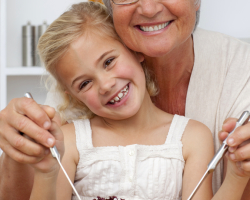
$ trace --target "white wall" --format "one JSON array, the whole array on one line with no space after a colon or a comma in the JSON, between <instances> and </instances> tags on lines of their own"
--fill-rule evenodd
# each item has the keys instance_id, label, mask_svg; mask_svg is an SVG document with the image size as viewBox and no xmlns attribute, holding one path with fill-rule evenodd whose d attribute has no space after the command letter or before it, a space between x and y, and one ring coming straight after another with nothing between
<instances>
[{"instance_id":1,"label":"white wall","mask_svg":"<svg viewBox=\"0 0 250 200\"><path fill-rule=\"evenodd\" d=\"M46 20L48 24L54 20L68 8L71 4L76 3L83 1L84 0L7 0L7 59L7 63L8 67L12 67L21 66L22 62L22 43L21 45L22 39L22 35L21 28L22 30L22 25L26 25L29 20L34 25L40 25Z\"/></svg>"},{"instance_id":2,"label":"white wall","mask_svg":"<svg viewBox=\"0 0 250 200\"><path fill-rule=\"evenodd\" d=\"M45 20L49 24L57 18L61 14L65 11L74 3L79 3L85 0L6 0L7 6L7 49L7 67L21 67L22 63L22 26L27 24L28 20L35 26L41 25ZM46 91L43 84L41 83L40 76L9 76L7 79L7 103L12 99L18 97L22 97L25 92L31 92L34 98L38 103L43 104L45 100L46 95Z\"/></svg>"},{"instance_id":3,"label":"white wall","mask_svg":"<svg viewBox=\"0 0 250 200\"><path fill-rule=\"evenodd\" d=\"M7 40L8 41L7 48L7 65L10 67L17 66L21 66L22 59L21 56L21 40L22 42L21 26L26 24L29 19L33 25L41 25L45 19L49 24L73 3L81 2L81 0L7 0L7 33L8 31ZM250 0L201 0L201 16L199 26L206 29L222 32L239 38L250 38L250 24L248 20L250 19Z\"/></svg>"},{"instance_id":4,"label":"white wall","mask_svg":"<svg viewBox=\"0 0 250 200\"><path fill-rule=\"evenodd\" d=\"M201 16L199 26L206 29L220 32L239 38L250 38L250 0L201 0Z\"/></svg>"}]
</instances>

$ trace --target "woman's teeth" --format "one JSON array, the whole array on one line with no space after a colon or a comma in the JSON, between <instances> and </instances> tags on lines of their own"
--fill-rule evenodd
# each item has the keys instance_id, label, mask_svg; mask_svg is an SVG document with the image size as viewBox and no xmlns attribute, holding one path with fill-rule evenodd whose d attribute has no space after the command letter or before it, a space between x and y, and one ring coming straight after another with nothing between
<instances>
[{"instance_id":1,"label":"woman's teeth","mask_svg":"<svg viewBox=\"0 0 250 200\"><path fill-rule=\"evenodd\" d=\"M148 32L157 31L162 29L169 25L170 22L167 22L165 23L153 26L140 26L140 29L143 31Z\"/></svg>"},{"instance_id":2,"label":"woman's teeth","mask_svg":"<svg viewBox=\"0 0 250 200\"><path fill-rule=\"evenodd\" d=\"M109 102L109 103L114 104L118 102L126 96L128 92L128 86L125 87L125 88L120 91L120 93L117 93L119 94L110 101Z\"/></svg>"}]
</instances>

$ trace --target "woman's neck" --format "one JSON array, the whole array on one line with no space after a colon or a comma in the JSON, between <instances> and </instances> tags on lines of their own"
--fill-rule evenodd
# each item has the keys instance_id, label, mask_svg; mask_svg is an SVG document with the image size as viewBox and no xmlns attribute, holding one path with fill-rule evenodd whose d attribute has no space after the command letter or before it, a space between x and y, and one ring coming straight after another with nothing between
<instances>
[{"instance_id":1,"label":"woman's neck","mask_svg":"<svg viewBox=\"0 0 250 200\"><path fill-rule=\"evenodd\" d=\"M185 115L185 108L187 91L194 63L193 41L191 36L187 41L184 42L181 46L177 47L171 52L163 57L157 58L145 57L146 63L155 76L156 81L159 89L159 94L155 97L151 98L157 107L167 112L172 114L176 114Z\"/></svg>"}]
</instances>

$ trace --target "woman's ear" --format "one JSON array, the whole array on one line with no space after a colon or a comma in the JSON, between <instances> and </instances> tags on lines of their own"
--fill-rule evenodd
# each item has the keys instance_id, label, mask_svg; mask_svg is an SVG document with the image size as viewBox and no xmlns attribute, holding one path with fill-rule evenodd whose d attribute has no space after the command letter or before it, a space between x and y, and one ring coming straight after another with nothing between
<instances>
[{"instance_id":1,"label":"woman's ear","mask_svg":"<svg viewBox=\"0 0 250 200\"><path fill-rule=\"evenodd\" d=\"M202 0L196 0L195 7L196 7L196 11L198 11L200 9L201 1Z\"/></svg>"},{"instance_id":2,"label":"woman's ear","mask_svg":"<svg viewBox=\"0 0 250 200\"><path fill-rule=\"evenodd\" d=\"M70 95L70 93L66 90L64 91L66 95L67 94Z\"/></svg>"},{"instance_id":3,"label":"woman's ear","mask_svg":"<svg viewBox=\"0 0 250 200\"><path fill-rule=\"evenodd\" d=\"M137 51L136 55L137 59L140 63L144 61L144 59L145 59L143 54L142 53L138 53Z\"/></svg>"}]
</instances>

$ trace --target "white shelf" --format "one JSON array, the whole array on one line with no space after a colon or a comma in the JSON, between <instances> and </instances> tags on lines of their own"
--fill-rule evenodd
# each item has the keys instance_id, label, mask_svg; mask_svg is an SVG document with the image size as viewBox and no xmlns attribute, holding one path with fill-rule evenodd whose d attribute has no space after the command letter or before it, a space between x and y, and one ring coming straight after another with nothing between
<instances>
[{"instance_id":1,"label":"white shelf","mask_svg":"<svg viewBox=\"0 0 250 200\"><path fill-rule=\"evenodd\" d=\"M32 25L37 26L41 25L45 21L50 24L60 15L69 8L72 4L81 2L87 0L20 0L0 0L0 110L6 107L10 100L18 97L22 97L24 93L28 91L31 92L37 102L43 104L45 100L47 92L41 79L42 75L46 75L45 68L36 66L32 67L22 67L22 26L26 24L30 20Z\"/></svg>"},{"instance_id":2,"label":"white shelf","mask_svg":"<svg viewBox=\"0 0 250 200\"><path fill-rule=\"evenodd\" d=\"M41 67L33 66L35 67L18 67L6 68L6 75L9 76L36 76L45 75L46 73L45 69Z\"/></svg>"}]
</instances>

